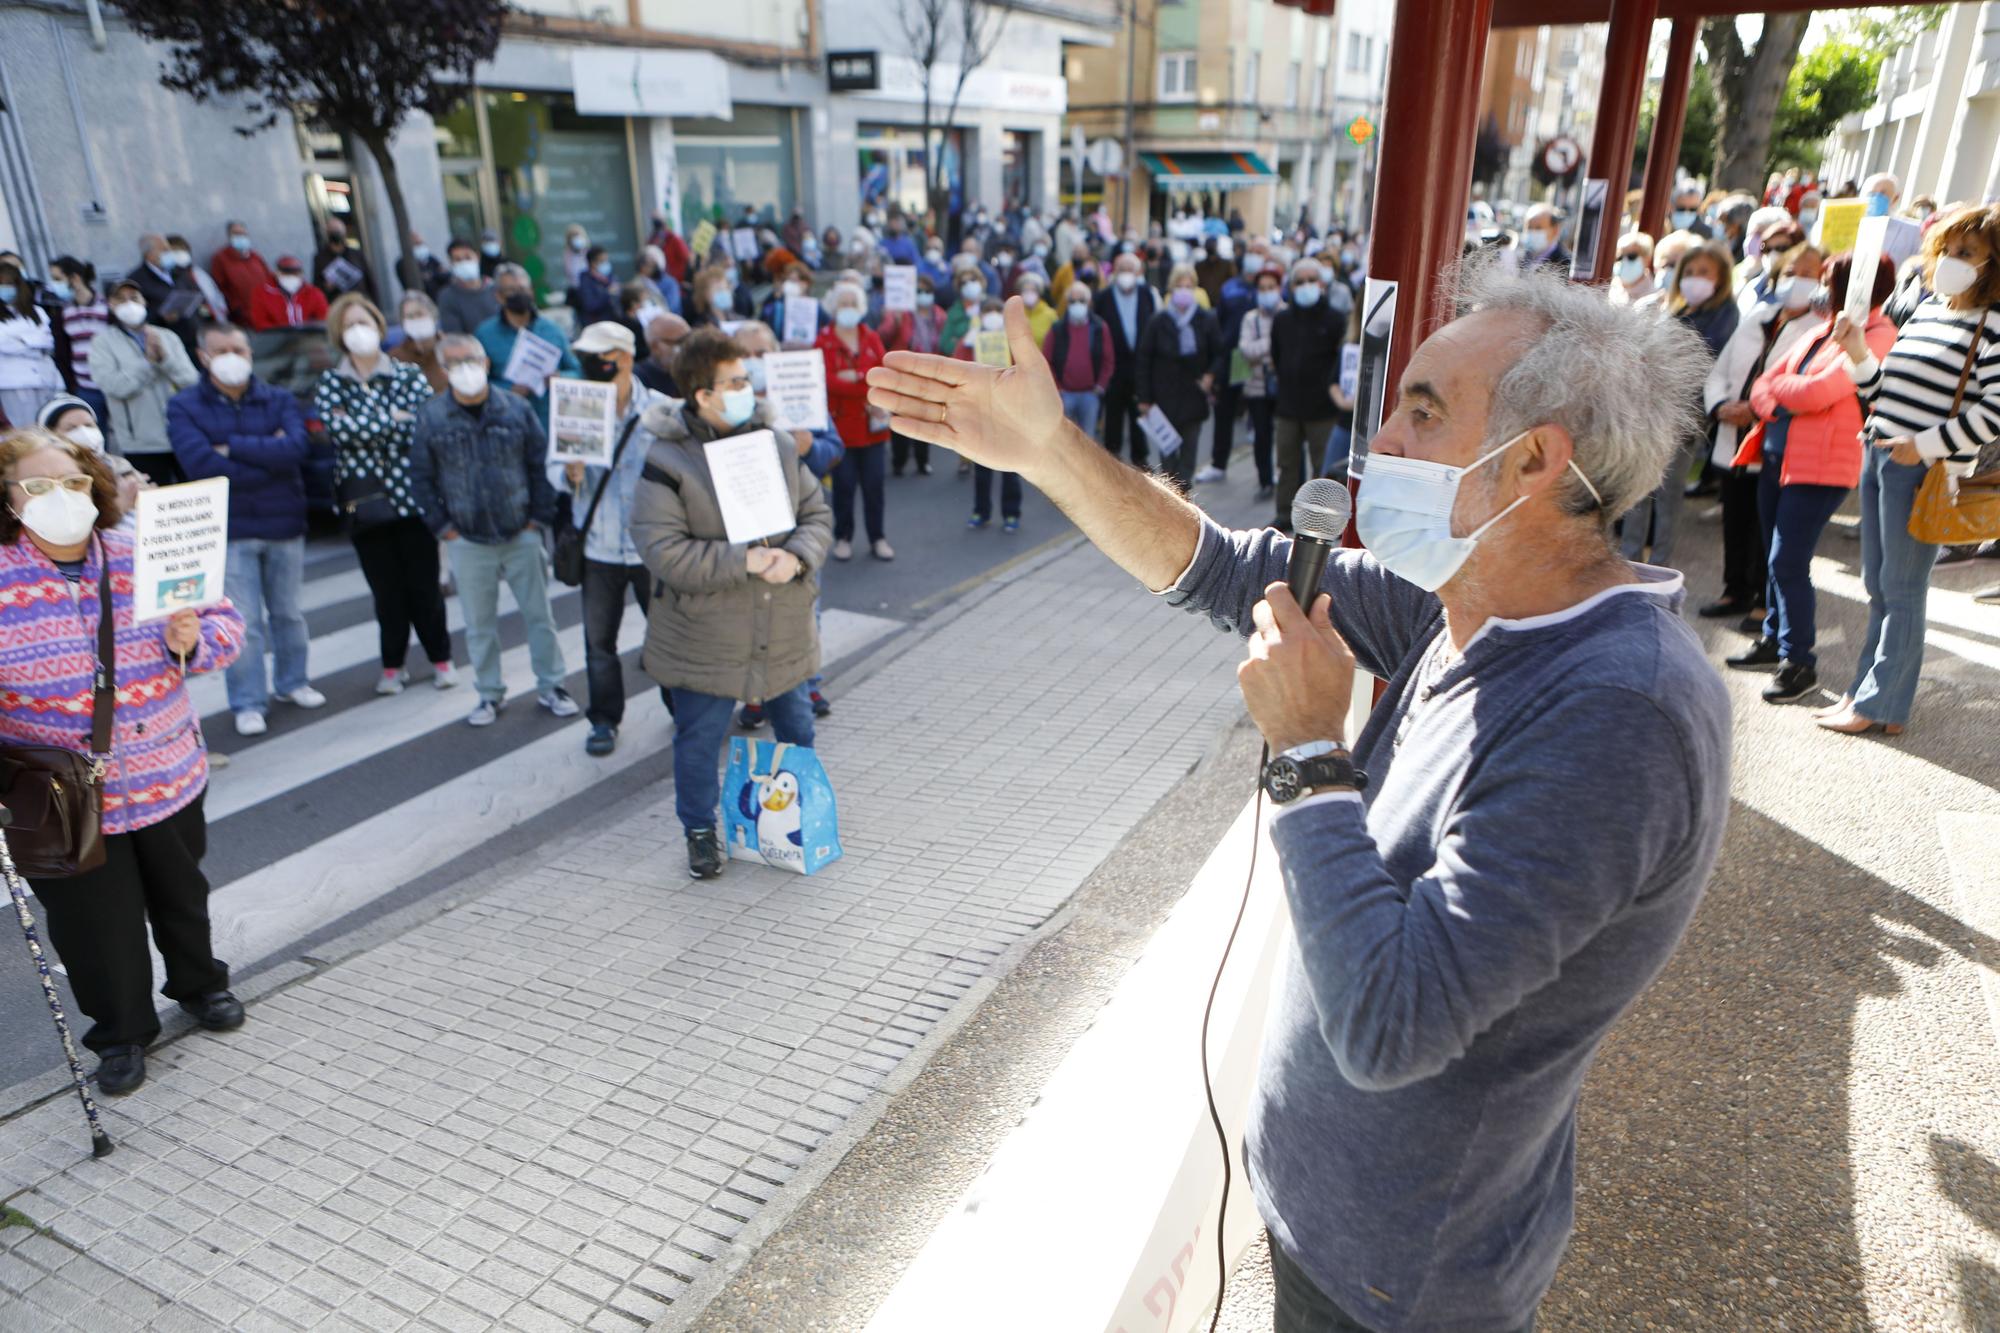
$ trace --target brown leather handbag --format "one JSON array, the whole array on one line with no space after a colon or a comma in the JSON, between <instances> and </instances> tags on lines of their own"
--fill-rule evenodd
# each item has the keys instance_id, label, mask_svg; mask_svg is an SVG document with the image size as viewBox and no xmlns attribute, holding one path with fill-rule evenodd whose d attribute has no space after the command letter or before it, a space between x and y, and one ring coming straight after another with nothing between
<instances>
[{"instance_id":1,"label":"brown leather handbag","mask_svg":"<svg viewBox=\"0 0 2000 1333\"><path fill-rule=\"evenodd\" d=\"M115 641L108 552L100 576L100 614L92 714L91 754L55 746L0 746L0 803L13 815L6 839L18 872L31 880L65 878L102 866L106 855L101 822L104 771L110 752L115 700Z\"/></svg>"},{"instance_id":2,"label":"brown leather handbag","mask_svg":"<svg viewBox=\"0 0 2000 1333\"><path fill-rule=\"evenodd\" d=\"M1942 460L1930 466L1915 498L1907 527L1910 536L1918 541L1940 545L1969 545L2000 537L2000 470L1953 480ZM1985 317L1974 333L1948 416L1956 416L1962 404L1966 385L1983 341Z\"/></svg>"}]
</instances>

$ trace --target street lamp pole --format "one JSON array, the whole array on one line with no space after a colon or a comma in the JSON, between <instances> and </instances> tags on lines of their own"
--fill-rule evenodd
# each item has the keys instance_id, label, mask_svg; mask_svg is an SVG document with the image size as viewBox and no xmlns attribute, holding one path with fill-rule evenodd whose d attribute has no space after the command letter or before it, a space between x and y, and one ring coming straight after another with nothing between
<instances>
[{"instance_id":1,"label":"street lamp pole","mask_svg":"<svg viewBox=\"0 0 2000 1333\"><path fill-rule=\"evenodd\" d=\"M1123 205L1120 232L1133 225L1131 207L1136 160L1134 150L1134 118L1136 55L1136 46L1138 34L1138 0L1128 0L1127 13L1127 57L1124 106L1123 137Z\"/></svg>"}]
</instances>

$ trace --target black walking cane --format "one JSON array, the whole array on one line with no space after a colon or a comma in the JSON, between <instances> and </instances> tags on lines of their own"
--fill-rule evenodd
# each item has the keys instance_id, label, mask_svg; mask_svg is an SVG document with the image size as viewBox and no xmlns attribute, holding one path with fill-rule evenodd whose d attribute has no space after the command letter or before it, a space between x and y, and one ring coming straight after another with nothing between
<instances>
[{"instance_id":1,"label":"black walking cane","mask_svg":"<svg viewBox=\"0 0 2000 1333\"><path fill-rule=\"evenodd\" d=\"M114 1144L101 1125L98 1109L89 1091L61 1001L38 937L34 920L28 905L24 886L18 874L3 829L11 823L11 813L0 806L0 873L4 873L11 899L68 1062L72 1078L90 1128L93 1157L101 1158L113 1152Z\"/></svg>"}]
</instances>

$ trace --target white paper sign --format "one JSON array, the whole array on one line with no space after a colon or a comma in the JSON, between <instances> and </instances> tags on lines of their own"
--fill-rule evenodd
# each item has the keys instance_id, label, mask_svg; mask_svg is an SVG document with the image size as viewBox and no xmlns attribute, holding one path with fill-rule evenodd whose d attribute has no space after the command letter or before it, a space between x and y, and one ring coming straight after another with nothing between
<instances>
[{"instance_id":1,"label":"white paper sign","mask_svg":"<svg viewBox=\"0 0 2000 1333\"><path fill-rule=\"evenodd\" d=\"M1139 424L1164 458L1179 452L1183 442L1181 437L1156 403L1144 417L1140 418Z\"/></svg>"},{"instance_id":2,"label":"white paper sign","mask_svg":"<svg viewBox=\"0 0 2000 1333\"><path fill-rule=\"evenodd\" d=\"M745 321L738 319L719 320L719 327L726 336L733 338Z\"/></svg>"},{"instance_id":3,"label":"white paper sign","mask_svg":"<svg viewBox=\"0 0 2000 1333\"><path fill-rule=\"evenodd\" d=\"M916 308L917 284L917 268L912 265L888 265L883 269L883 307L885 311L913 312Z\"/></svg>"},{"instance_id":4,"label":"white paper sign","mask_svg":"<svg viewBox=\"0 0 2000 1333\"><path fill-rule=\"evenodd\" d=\"M822 431L829 426L824 356L817 350L800 351L767 353L764 357L767 395L777 429Z\"/></svg>"},{"instance_id":5,"label":"white paper sign","mask_svg":"<svg viewBox=\"0 0 2000 1333\"><path fill-rule=\"evenodd\" d=\"M746 544L793 529L796 525L795 505L789 482L780 459L776 435L769 429L705 443L704 449L718 503L723 515L727 539L733 544Z\"/></svg>"},{"instance_id":6,"label":"white paper sign","mask_svg":"<svg viewBox=\"0 0 2000 1333\"><path fill-rule=\"evenodd\" d=\"M560 366L563 351L556 345L529 330L518 331L502 377L510 384L528 388L537 396L545 393L548 379Z\"/></svg>"},{"instance_id":7,"label":"white paper sign","mask_svg":"<svg viewBox=\"0 0 2000 1333\"><path fill-rule=\"evenodd\" d=\"M788 298L783 299L783 309L781 343L788 345L808 345L813 343L818 335L819 302L810 297Z\"/></svg>"},{"instance_id":8,"label":"white paper sign","mask_svg":"<svg viewBox=\"0 0 2000 1333\"><path fill-rule=\"evenodd\" d=\"M1361 348L1357 342L1342 346L1339 376L1339 387L1342 394L1352 401L1358 390Z\"/></svg>"},{"instance_id":9,"label":"white paper sign","mask_svg":"<svg viewBox=\"0 0 2000 1333\"><path fill-rule=\"evenodd\" d=\"M216 604L223 599L226 562L229 483L227 477L218 477L140 491L136 508L133 580L133 618L135 623L167 617L181 610Z\"/></svg>"},{"instance_id":10,"label":"white paper sign","mask_svg":"<svg viewBox=\"0 0 2000 1333\"><path fill-rule=\"evenodd\" d=\"M1874 281L1884 249L1890 218L1883 216L1862 219L1858 227L1853 249L1853 259L1843 312L1856 327L1865 329L1872 303Z\"/></svg>"},{"instance_id":11,"label":"white paper sign","mask_svg":"<svg viewBox=\"0 0 2000 1333\"><path fill-rule=\"evenodd\" d=\"M1883 251L1894 263L1899 271L1904 263L1917 253L1922 241L1922 231L1918 224L1908 219L1891 217L1888 222Z\"/></svg>"},{"instance_id":12,"label":"white paper sign","mask_svg":"<svg viewBox=\"0 0 2000 1333\"><path fill-rule=\"evenodd\" d=\"M1012 365L1011 352L1005 330L981 330L974 333L975 363L1004 369Z\"/></svg>"},{"instance_id":13,"label":"white paper sign","mask_svg":"<svg viewBox=\"0 0 2000 1333\"><path fill-rule=\"evenodd\" d=\"M548 381L550 404L548 460L555 462L576 462L609 467L616 444L616 384L558 377Z\"/></svg>"},{"instance_id":14,"label":"white paper sign","mask_svg":"<svg viewBox=\"0 0 2000 1333\"><path fill-rule=\"evenodd\" d=\"M741 262L755 262L759 257L759 248L755 230L749 227L734 228L731 234L731 246L734 257Z\"/></svg>"}]
</instances>

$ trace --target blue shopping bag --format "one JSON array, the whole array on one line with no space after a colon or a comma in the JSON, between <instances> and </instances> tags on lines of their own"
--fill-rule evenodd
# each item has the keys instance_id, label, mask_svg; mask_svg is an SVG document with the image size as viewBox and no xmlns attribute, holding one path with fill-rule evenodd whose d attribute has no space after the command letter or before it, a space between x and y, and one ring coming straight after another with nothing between
<instances>
[{"instance_id":1,"label":"blue shopping bag","mask_svg":"<svg viewBox=\"0 0 2000 1333\"><path fill-rule=\"evenodd\" d=\"M747 737L732 737L722 796L725 841L731 858L757 862L808 875L842 856L833 788L813 748Z\"/></svg>"}]
</instances>

